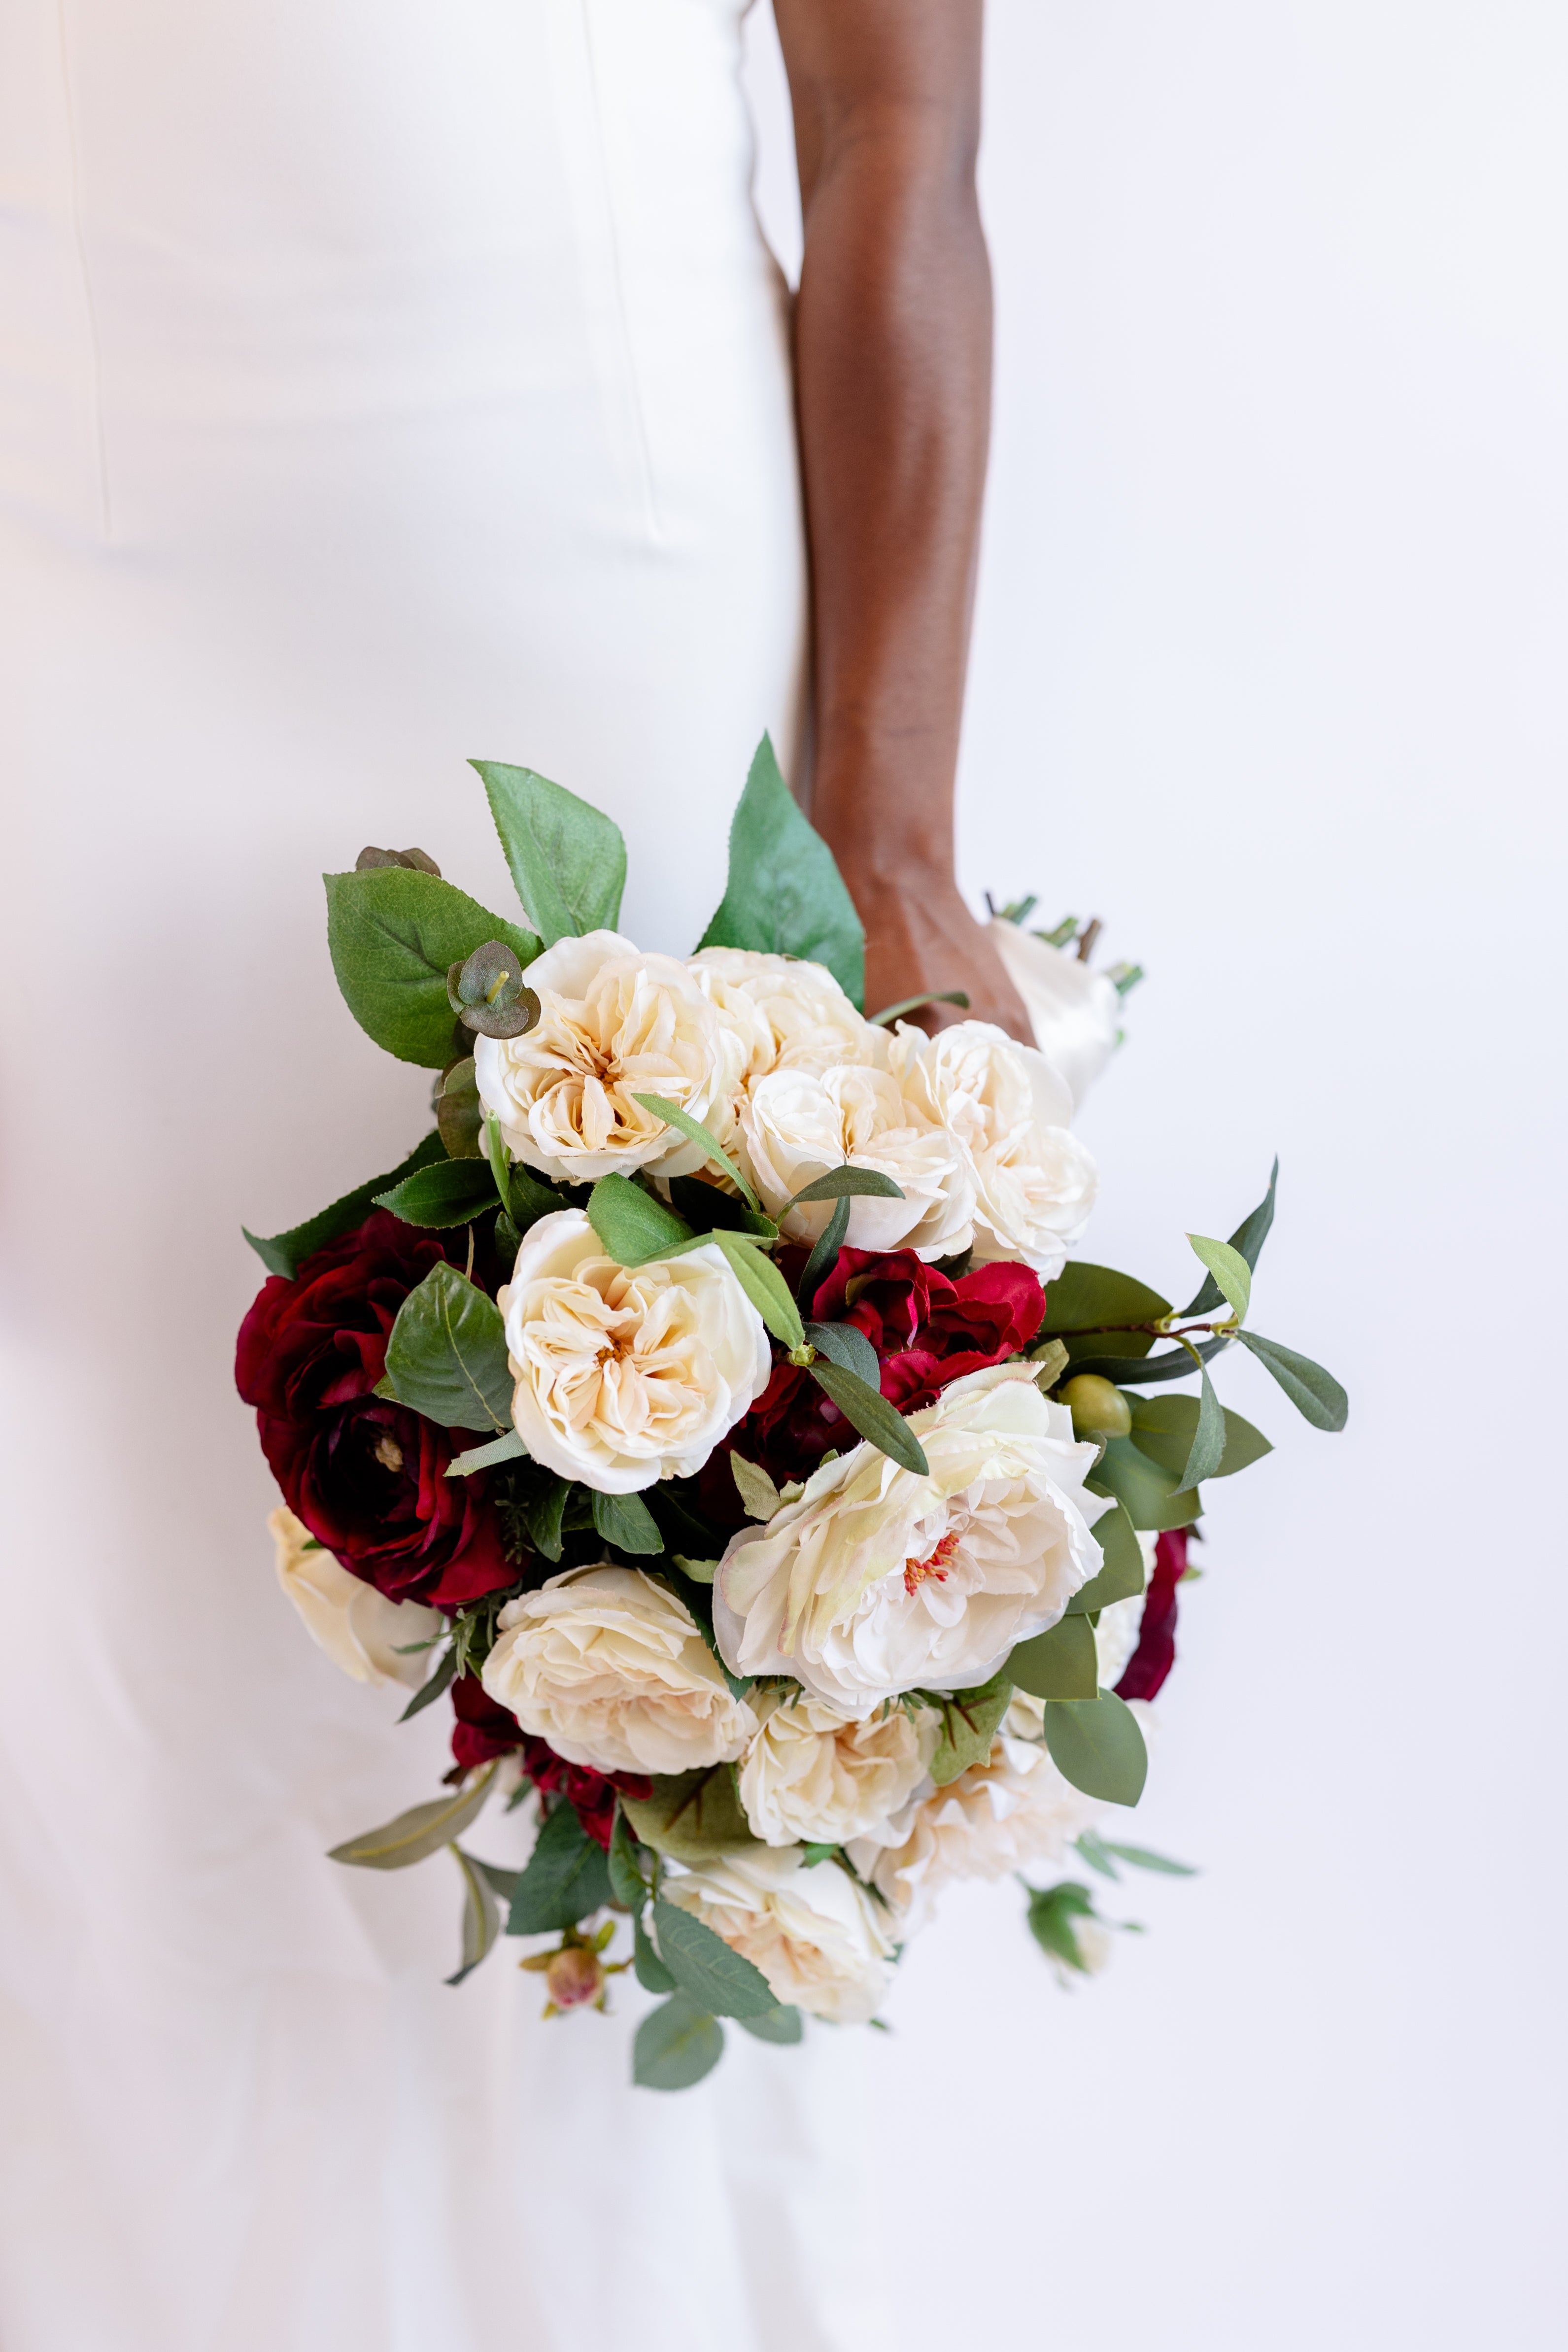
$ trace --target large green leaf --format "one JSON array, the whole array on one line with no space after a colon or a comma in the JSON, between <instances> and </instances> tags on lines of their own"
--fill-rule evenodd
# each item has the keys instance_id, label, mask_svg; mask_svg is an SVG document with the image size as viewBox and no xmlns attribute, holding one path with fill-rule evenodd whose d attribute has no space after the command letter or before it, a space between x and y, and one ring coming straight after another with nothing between
<instances>
[{"instance_id":1,"label":"large green leaf","mask_svg":"<svg viewBox=\"0 0 1568 2352\"><path fill-rule=\"evenodd\" d=\"M742 1955L732 1950L714 1930L684 1907L661 1897L653 1906L653 1927L659 1955L691 2000L716 2016L763 2016L777 2007L777 1998L760 1970Z\"/></svg>"},{"instance_id":2,"label":"large green leaf","mask_svg":"<svg viewBox=\"0 0 1568 2352\"><path fill-rule=\"evenodd\" d=\"M1014 1684L1035 1696L1049 1700L1067 1700L1096 1697L1099 1688L1097 1647L1094 1629L1086 1615L1065 1615L1054 1627L1015 1646L1004 1671Z\"/></svg>"},{"instance_id":3,"label":"large green leaf","mask_svg":"<svg viewBox=\"0 0 1568 2352\"><path fill-rule=\"evenodd\" d=\"M420 1862L450 1843L476 1818L488 1797L496 1769L492 1764L469 1785L406 1811L382 1827L362 1833L330 1850L329 1858L346 1864L382 1870L400 1869Z\"/></svg>"},{"instance_id":4,"label":"large green leaf","mask_svg":"<svg viewBox=\"0 0 1568 2352\"><path fill-rule=\"evenodd\" d=\"M1131 1399L1133 1415L1132 1444L1163 1470L1181 1480L1199 1423L1200 1401L1189 1395ZM1209 1476L1228 1476L1248 1466L1273 1450L1269 1442L1243 1417L1227 1408L1224 1409L1225 1447L1217 1468Z\"/></svg>"},{"instance_id":5,"label":"large green leaf","mask_svg":"<svg viewBox=\"0 0 1568 2352\"><path fill-rule=\"evenodd\" d=\"M617 926L626 869L624 837L612 820L568 791L529 769L489 761L472 761L486 787L493 819L521 900L548 947L563 938Z\"/></svg>"},{"instance_id":6,"label":"large green leaf","mask_svg":"<svg viewBox=\"0 0 1568 2352\"><path fill-rule=\"evenodd\" d=\"M677 1990L677 1979L660 1958L648 1934L642 1913L634 1914L634 1969L637 1980L645 1990L657 1993L670 1993Z\"/></svg>"},{"instance_id":7,"label":"large green leaf","mask_svg":"<svg viewBox=\"0 0 1568 2352\"><path fill-rule=\"evenodd\" d=\"M731 947L810 959L828 968L858 1008L864 1009L864 933L851 898L828 849L800 810L781 773L770 738L763 736L731 827L728 882L724 897L699 946Z\"/></svg>"},{"instance_id":8,"label":"large green leaf","mask_svg":"<svg viewBox=\"0 0 1568 2352\"><path fill-rule=\"evenodd\" d=\"M930 1475L927 1457L909 1423L870 1384L835 1361L821 1356L808 1367L813 1377L861 1435L906 1469L922 1476Z\"/></svg>"},{"instance_id":9,"label":"large green leaf","mask_svg":"<svg viewBox=\"0 0 1568 2352\"><path fill-rule=\"evenodd\" d=\"M444 1260L435 1265L402 1304L387 1344L386 1374L397 1401L444 1427L503 1432L510 1427L511 1384L502 1319L493 1301Z\"/></svg>"},{"instance_id":10,"label":"large green leaf","mask_svg":"<svg viewBox=\"0 0 1568 2352\"><path fill-rule=\"evenodd\" d=\"M445 1148L437 1132L433 1131L395 1169L370 1180L297 1226L269 1237L259 1237L242 1227L242 1234L270 1273L292 1279L308 1255L358 1226L370 1215L379 1196L424 1168L446 1160Z\"/></svg>"},{"instance_id":11,"label":"large green leaf","mask_svg":"<svg viewBox=\"0 0 1568 2352\"><path fill-rule=\"evenodd\" d=\"M1348 1415L1348 1398L1342 1385L1323 1368L1297 1352L1245 1329L1237 1334L1238 1339L1261 1361L1300 1412L1315 1427L1331 1433L1344 1428Z\"/></svg>"},{"instance_id":12,"label":"large green leaf","mask_svg":"<svg viewBox=\"0 0 1568 2352\"><path fill-rule=\"evenodd\" d=\"M543 1822L532 1853L516 1884L506 1927L509 1936L552 1932L575 1927L582 1918L611 1903L611 1884L605 1853L583 1828L574 1806L561 1801Z\"/></svg>"},{"instance_id":13,"label":"large green leaf","mask_svg":"<svg viewBox=\"0 0 1568 2352\"><path fill-rule=\"evenodd\" d=\"M1136 1448L1130 1438L1110 1440L1103 1455L1089 1482L1092 1489L1113 1496L1125 1506L1134 1529L1163 1531L1189 1525L1201 1514L1202 1504L1195 1491L1180 1488L1177 1476L1158 1466Z\"/></svg>"},{"instance_id":14,"label":"large green leaf","mask_svg":"<svg viewBox=\"0 0 1568 2352\"><path fill-rule=\"evenodd\" d=\"M1076 1370L1082 1357L1111 1354L1119 1358L1141 1358L1153 1346L1152 1335L1116 1328L1130 1324L1157 1321L1170 1313L1169 1302L1139 1281L1116 1270L1071 1260L1047 1289L1046 1317L1040 1328L1040 1338L1072 1333L1087 1335L1067 1340Z\"/></svg>"},{"instance_id":15,"label":"large green leaf","mask_svg":"<svg viewBox=\"0 0 1568 2352\"><path fill-rule=\"evenodd\" d=\"M340 989L356 1021L377 1044L401 1059L440 1069L451 1062L454 1018L447 985L447 969L492 939L512 949L525 965L541 951L534 935L499 918L446 881L414 868L389 866L323 876L327 893L329 949Z\"/></svg>"},{"instance_id":16,"label":"large green leaf","mask_svg":"<svg viewBox=\"0 0 1568 2352\"><path fill-rule=\"evenodd\" d=\"M449 1986L458 1985L489 1954L500 1932L500 1918L495 1891L483 1866L454 1843L450 1848L462 1879L464 1895L459 1967L445 1982Z\"/></svg>"},{"instance_id":17,"label":"large green leaf","mask_svg":"<svg viewBox=\"0 0 1568 2352\"><path fill-rule=\"evenodd\" d=\"M1115 1693L1102 1692L1097 1699L1068 1702L1048 1701L1045 1710L1045 1738L1049 1753L1066 1780L1091 1797L1129 1806L1137 1804L1146 1779L1147 1752L1137 1717Z\"/></svg>"},{"instance_id":18,"label":"large green leaf","mask_svg":"<svg viewBox=\"0 0 1568 2352\"><path fill-rule=\"evenodd\" d=\"M646 1503L638 1494L615 1495L595 1491L591 1498L594 1524L597 1533L608 1544L629 1555L652 1555L665 1550L664 1538Z\"/></svg>"},{"instance_id":19,"label":"large green leaf","mask_svg":"<svg viewBox=\"0 0 1568 2352\"><path fill-rule=\"evenodd\" d=\"M801 2011L794 2006L781 2005L759 2016L740 2016L735 2020L745 2031L760 2041L775 2044L791 2045L799 2043L803 2040L804 2025Z\"/></svg>"},{"instance_id":20,"label":"large green leaf","mask_svg":"<svg viewBox=\"0 0 1568 2352\"><path fill-rule=\"evenodd\" d=\"M716 1860L730 1853L756 1843L740 1802L732 1768L721 1765L679 1775L654 1777L649 1798L621 1797L622 1807L638 1840L671 1860L695 1864Z\"/></svg>"},{"instance_id":21,"label":"large green leaf","mask_svg":"<svg viewBox=\"0 0 1568 2352\"><path fill-rule=\"evenodd\" d=\"M690 2087L710 2073L723 2054L724 2031L715 2019L679 1992L641 2020L634 2042L633 2082L638 2086L671 2091Z\"/></svg>"},{"instance_id":22,"label":"large green leaf","mask_svg":"<svg viewBox=\"0 0 1568 2352\"><path fill-rule=\"evenodd\" d=\"M1230 1244L1242 1257L1249 1270L1254 1270L1274 1219L1279 1163L1276 1156L1265 1197L1229 1237ZM1182 1310L1184 1318L1209 1314L1222 1304L1222 1291L1211 1271L1189 1305Z\"/></svg>"},{"instance_id":23,"label":"large green leaf","mask_svg":"<svg viewBox=\"0 0 1568 2352\"><path fill-rule=\"evenodd\" d=\"M492 1172L483 1157L439 1160L411 1174L376 1196L376 1204L413 1225L438 1228L464 1223L498 1205Z\"/></svg>"},{"instance_id":24,"label":"large green leaf","mask_svg":"<svg viewBox=\"0 0 1568 2352\"><path fill-rule=\"evenodd\" d=\"M988 1758L995 1733L1010 1702L1013 1688L1005 1668L984 1685L958 1692L945 1701L933 1694L930 1702L941 1708L942 1721L937 1748L930 1769L933 1781L940 1787L954 1779L970 1765Z\"/></svg>"},{"instance_id":25,"label":"large green leaf","mask_svg":"<svg viewBox=\"0 0 1568 2352\"><path fill-rule=\"evenodd\" d=\"M1068 1616L1091 1614L1117 1601L1143 1592L1146 1581L1142 1551L1125 1507L1118 1499L1093 1522L1092 1532L1103 1553L1103 1568L1068 1601Z\"/></svg>"},{"instance_id":26,"label":"large green leaf","mask_svg":"<svg viewBox=\"0 0 1568 2352\"><path fill-rule=\"evenodd\" d=\"M621 1174L612 1173L597 1181L589 1195L587 1214L607 1254L623 1266L632 1268L666 1255L693 1236L689 1224L660 1201Z\"/></svg>"}]
</instances>

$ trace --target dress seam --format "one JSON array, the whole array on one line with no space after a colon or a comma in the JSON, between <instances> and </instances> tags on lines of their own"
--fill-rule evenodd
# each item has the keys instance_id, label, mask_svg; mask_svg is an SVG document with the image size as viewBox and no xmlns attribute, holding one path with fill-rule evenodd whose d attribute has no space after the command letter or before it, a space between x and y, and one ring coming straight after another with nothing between
<instances>
[{"instance_id":1,"label":"dress seam","mask_svg":"<svg viewBox=\"0 0 1568 2352\"><path fill-rule=\"evenodd\" d=\"M605 131L601 86L594 25L593 0L580 0L586 58L593 104L595 139L607 226L607 238L618 329L636 429L640 473L648 526L656 541L662 541L663 533L628 307L619 232Z\"/></svg>"}]
</instances>

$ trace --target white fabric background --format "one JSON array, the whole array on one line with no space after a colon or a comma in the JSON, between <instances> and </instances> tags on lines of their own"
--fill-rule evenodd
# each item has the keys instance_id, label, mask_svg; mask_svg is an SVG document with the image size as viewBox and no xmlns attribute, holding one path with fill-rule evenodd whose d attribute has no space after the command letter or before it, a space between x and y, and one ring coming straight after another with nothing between
<instances>
[{"instance_id":1,"label":"white fabric background","mask_svg":"<svg viewBox=\"0 0 1568 2352\"><path fill-rule=\"evenodd\" d=\"M793 522L725 515L747 597L694 712L678 565L626 598L661 616L630 691L584 698L582 614L535 591L522 515L490 497L524 358L496 311L491 247L552 180L506 100L542 11L230 10L195 60L170 5L135 11L140 47L78 86L105 137L198 175L194 79L229 184L275 198L276 160L244 149L264 74L307 70L319 110L287 251L395 306L459 294L439 341L408 332L405 398L382 392L402 313L317 355L289 341L296 279L237 364L274 431L216 520L211 387L121 377L138 478L179 521L175 554L135 553L135 598L86 593L79 558L101 522L87 320L56 309L47 241L77 203L125 225L130 257L156 276L167 221L126 220L25 99L59 87L64 32L129 38L121 12L10 0L0 14L13 380L34 388L5 429L26 592L7 611L6 2352L875 2346L879 2247L859 2251L856 2184L878 2210L900 2339L931 2348L984 2329L1058 2352L1495 2342L1533 2352L1561 2336L1553 2102L1562 2096L1554 1766L1563 1637L1552 1398L1560 931L1563 31L1546 8L1407 2L1093 10L993 0L986 209L999 278L1000 376L961 856L974 892L1028 879L1152 975L1085 1131L1102 1154L1096 1250L1176 1286L1184 1226L1226 1230L1282 1152L1258 1318L1348 1381L1352 1432L1306 1432L1245 1365L1224 1387L1281 1441L1215 1510L1139 1832L1205 1866L1194 1884L1138 1883L1110 1978L1064 2000L1021 1933L1016 1890L958 1900L910 1956L891 2037L816 2036L812 2093L748 2044L686 2102L635 2097L622 2021L543 2029L504 1966L457 1994L438 1868L384 1882L331 1871L320 1849L426 1790L439 1741L342 1683L300 1636L270 1582L266 1481L237 1405L212 1398L254 1270L232 1226L283 1222L406 1140L416 1085L334 1013L310 874L361 836L442 850L479 896L500 892L462 755L536 757L586 732L596 772L563 780L619 789L646 757L661 815L699 761L695 793L744 763L754 709L787 725ZM621 9L627 99L692 76L730 122L724 11L689 5L672 56ZM725 484L778 481L778 377L667 416L704 509L701 463L728 416L757 420ZM351 235L398 74L434 78L400 231ZM638 844L648 936L712 897L663 834ZM127 1538L116 1498L167 1467L167 1532ZM706 249L710 212L657 224L653 252ZM337 434L283 390L349 385Z\"/></svg>"}]
</instances>

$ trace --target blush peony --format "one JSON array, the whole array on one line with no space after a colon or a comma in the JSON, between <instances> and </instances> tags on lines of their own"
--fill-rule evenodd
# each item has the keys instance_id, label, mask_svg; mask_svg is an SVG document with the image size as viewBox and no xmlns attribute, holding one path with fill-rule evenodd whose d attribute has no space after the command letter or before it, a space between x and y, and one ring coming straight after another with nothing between
<instances>
[{"instance_id":1,"label":"blush peony","mask_svg":"<svg viewBox=\"0 0 1568 2352\"><path fill-rule=\"evenodd\" d=\"M691 1912L761 1970L780 2002L839 2023L864 2023L876 2014L889 1985L894 1948L887 1912L832 1860L805 1866L797 1852L760 1847L738 1852L721 1862L666 1878L666 1897Z\"/></svg>"},{"instance_id":2,"label":"blush peony","mask_svg":"<svg viewBox=\"0 0 1568 2352\"><path fill-rule=\"evenodd\" d=\"M867 1443L816 1471L802 1495L761 1528L744 1528L728 1544L715 1584L714 1623L721 1652L736 1675L793 1674L811 1694L861 1717L889 1697L914 1688L955 1689L983 1683L1002 1665L1015 1643L1056 1623L1070 1597L1102 1564L1089 1524L1106 1507L1082 1485L1097 1456L1095 1446L1073 1441L1069 1413L1042 1398L1029 1366L1006 1364L973 1374L946 1389L935 1405L909 1419L927 1454L930 1475L921 1478Z\"/></svg>"},{"instance_id":3,"label":"blush peony","mask_svg":"<svg viewBox=\"0 0 1568 2352\"><path fill-rule=\"evenodd\" d=\"M602 1773L675 1773L739 1759L757 1727L751 1706L735 1698L690 1613L665 1587L641 1571L605 1563L564 1572L503 1607L498 1621L499 1636L481 1670L484 1692L563 1759Z\"/></svg>"},{"instance_id":4,"label":"blush peony","mask_svg":"<svg viewBox=\"0 0 1568 2352\"><path fill-rule=\"evenodd\" d=\"M917 1722L900 1706L861 1721L847 1717L817 1699L773 1691L758 1695L753 1702L760 1727L747 1749L740 1771L740 1795L752 1832L772 1847L804 1843L842 1843L876 1828L902 1809L926 1776L935 1748L940 1719L934 1710L922 1710Z\"/></svg>"}]
</instances>

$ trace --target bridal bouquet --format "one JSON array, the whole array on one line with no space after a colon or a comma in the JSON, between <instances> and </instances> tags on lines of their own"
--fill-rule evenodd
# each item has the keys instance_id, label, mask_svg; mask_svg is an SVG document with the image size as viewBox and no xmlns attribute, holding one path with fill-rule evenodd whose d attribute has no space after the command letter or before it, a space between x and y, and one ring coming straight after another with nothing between
<instances>
[{"instance_id":1,"label":"bridal bouquet","mask_svg":"<svg viewBox=\"0 0 1568 2352\"><path fill-rule=\"evenodd\" d=\"M893 1009L862 1016L863 936L834 861L793 802L764 740L732 823L727 893L693 955L647 954L616 931L626 848L608 819L530 770L477 762L526 919L499 918L450 885L425 852L371 849L326 882L331 956L349 1011L379 1046L437 1074L432 1129L405 1161L291 1231L252 1242L270 1272L239 1333L237 1379L285 1500L272 1518L280 1580L315 1640L356 1680L412 1687L405 1716L448 1702L453 1760L444 1792L333 1850L340 1864L394 1870L448 1851L463 1882L461 1980L505 1935L523 1938L554 2014L605 2003L607 1979L627 1968L661 2000L637 2030L635 2079L679 2089L717 2063L727 2017L766 2041L798 2041L803 2018L875 2022L901 1949L951 1879L1027 1873L1027 1924L1065 1979L1100 1965L1108 1938L1085 1883L1039 1880L1041 1865L1179 1867L1102 1834L1145 1782L1144 1710L1172 1666L1177 1596L1210 1481L1245 1468L1268 1443L1217 1400L1206 1365L1232 1343L1249 1349L1315 1426L1342 1426L1344 1393L1321 1368L1247 1327L1252 1274L1273 1215L1274 1185L1227 1243L1191 1236L1204 1278L1183 1312L1131 1276L1071 1257L1096 1196L1095 1165L1070 1130L1075 1094L1114 1044L1117 988L1049 936L1003 927L1054 1059L973 1020L929 1036ZM531 1806L537 1835L525 1867L505 1869L469 1849L487 1805Z\"/></svg>"}]
</instances>

